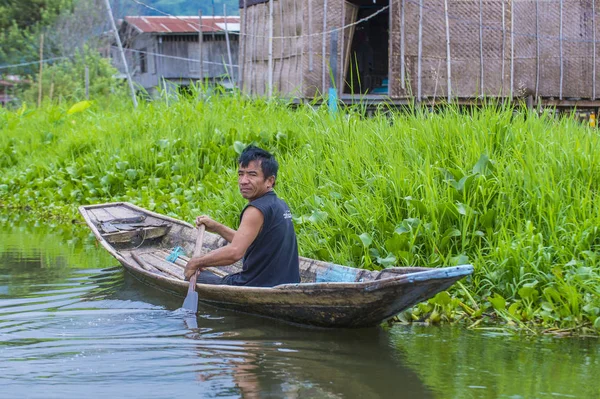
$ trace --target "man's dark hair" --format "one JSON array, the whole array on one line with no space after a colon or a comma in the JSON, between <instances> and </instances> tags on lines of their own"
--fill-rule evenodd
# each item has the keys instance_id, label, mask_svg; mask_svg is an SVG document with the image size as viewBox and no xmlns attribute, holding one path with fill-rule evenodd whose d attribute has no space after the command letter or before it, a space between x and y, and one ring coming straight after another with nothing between
<instances>
[{"instance_id":1,"label":"man's dark hair","mask_svg":"<svg viewBox=\"0 0 600 399\"><path fill-rule=\"evenodd\" d=\"M277 177L278 167L278 163L272 154L265 150L261 148L257 147L253 145L249 145L243 150L238 159L238 164L243 167L247 167L251 161L260 161L261 169L263 173L265 179L271 176Z\"/></svg>"}]
</instances>

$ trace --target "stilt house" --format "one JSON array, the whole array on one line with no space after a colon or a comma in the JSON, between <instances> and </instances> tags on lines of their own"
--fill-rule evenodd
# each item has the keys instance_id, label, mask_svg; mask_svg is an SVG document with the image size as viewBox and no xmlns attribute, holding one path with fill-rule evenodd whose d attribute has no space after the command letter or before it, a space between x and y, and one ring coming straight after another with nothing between
<instances>
[{"instance_id":1,"label":"stilt house","mask_svg":"<svg viewBox=\"0 0 600 399\"><path fill-rule=\"evenodd\" d=\"M256 95L265 95L271 92L290 97L307 98L328 93L331 87L343 101L378 99L400 103L412 101L441 101L475 102L483 97L522 98L556 105L598 106L598 38L600 34L600 1L592 0L240 0L241 28L241 85L244 91Z\"/></svg>"}]
</instances>

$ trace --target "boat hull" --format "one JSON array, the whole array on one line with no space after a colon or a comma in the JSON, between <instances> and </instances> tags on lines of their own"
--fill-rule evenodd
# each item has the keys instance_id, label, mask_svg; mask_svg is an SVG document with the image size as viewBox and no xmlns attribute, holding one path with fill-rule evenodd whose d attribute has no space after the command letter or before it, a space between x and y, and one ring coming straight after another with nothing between
<instances>
[{"instance_id":1,"label":"boat hull","mask_svg":"<svg viewBox=\"0 0 600 399\"><path fill-rule=\"evenodd\" d=\"M431 297L447 288L460 279L472 273L473 267L469 265L440 268L393 268L376 272L351 268L306 258L300 258L302 282L298 284L287 284L274 287L245 287L218 285L196 284L199 302L226 309L278 319L299 324L333 328L350 328L374 326L408 308ZM133 276L144 283L185 298L189 283L183 280L183 269L187 258L183 257L172 264L164 261L166 249L176 244L182 246L189 254L193 248L195 229L189 224L124 203L116 203L81 207L81 212L99 241ZM90 212L103 207L118 207L110 211L115 214L120 207L135 215L144 215L150 222L135 225L144 237L153 237L145 243L136 243L135 228L128 231L104 233L101 227L106 221L99 220L99 212ZM227 244L217 236L207 233L203 247L208 251ZM232 265L227 271L236 271L236 265ZM127 240L132 241L129 247Z\"/></svg>"}]
</instances>

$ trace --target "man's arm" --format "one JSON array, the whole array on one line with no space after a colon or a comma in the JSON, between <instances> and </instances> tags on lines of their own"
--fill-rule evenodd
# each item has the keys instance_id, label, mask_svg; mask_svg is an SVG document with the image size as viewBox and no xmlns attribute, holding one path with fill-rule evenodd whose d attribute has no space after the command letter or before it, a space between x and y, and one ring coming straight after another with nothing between
<instances>
[{"instance_id":1,"label":"man's arm","mask_svg":"<svg viewBox=\"0 0 600 399\"><path fill-rule=\"evenodd\" d=\"M222 237L227 241L231 243L236 232L236 230L230 228L222 224L215 221L206 215L203 215L196 218L196 225L198 226L202 224L206 225L206 230L210 232L218 234Z\"/></svg>"},{"instance_id":2,"label":"man's arm","mask_svg":"<svg viewBox=\"0 0 600 399\"><path fill-rule=\"evenodd\" d=\"M184 274L187 280L194 274L196 270L201 270L207 267L220 266L225 266L234 263L242 258L248 248L257 237L263 225L264 220L264 216L257 208L250 206L245 210L238 230L233 232L231 243L199 257L194 257L189 260L186 266Z\"/></svg>"}]
</instances>

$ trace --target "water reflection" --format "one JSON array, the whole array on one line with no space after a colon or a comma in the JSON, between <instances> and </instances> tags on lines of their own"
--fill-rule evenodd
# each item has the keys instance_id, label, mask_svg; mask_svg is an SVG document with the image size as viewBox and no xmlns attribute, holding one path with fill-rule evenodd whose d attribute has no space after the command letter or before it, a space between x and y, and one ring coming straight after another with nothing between
<instances>
[{"instance_id":1,"label":"water reflection","mask_svg":"<svg viewBox=\"0 0 600 399\"><path fill-rule=\"evenodd\" d=\"M202 306L199 315L190 322L189 315L179 309L183 300L142 285L93 245L65 244L65 240L48 232L33 233L29 230L13 230L9 233L0 230L0 397L56 398L93 396L167 398L207 397L248 398L535 398L556 397L598 398L600 391L596 376L600 374L600 347L596 340L559 340L501 336L455 328L396 326L390 329L326 330L303 328L268 319Z\"/></svg>"}]
</instances>

